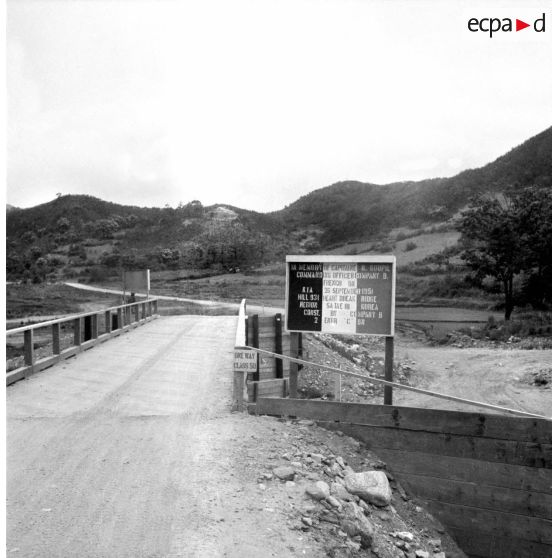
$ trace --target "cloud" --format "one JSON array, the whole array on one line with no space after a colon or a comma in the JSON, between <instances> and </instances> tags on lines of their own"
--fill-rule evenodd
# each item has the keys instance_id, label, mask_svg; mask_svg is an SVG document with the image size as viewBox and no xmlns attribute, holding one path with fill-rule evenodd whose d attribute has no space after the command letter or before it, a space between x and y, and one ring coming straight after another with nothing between
<instances>
[{"instance_id":1,"label":"cloud","mask_svg":"<svg viewBox=\"0 0 558 558\"><path fill-rule=\"evenodd\" d=\"M277 209L311 190L340 180L351 179L382 184L458 172L462 162L479 167L550 125L550 51L540 45L494 47L494 43L455 33L464 15L440 2L400 3L331 0L322 4L311 0L212 2L22 2L9 2L8 49L9 124L8 135L8 202L28 206L54 197L57 191L92 193L123 203L140 198L154 205L199 199L204 203L238 203L254 209Z\"/></svg>"},{"instance_id":2,"label":"cloud","mask_svg":"<svg viewBox=\"0 0 558 558\"><path fill-rule=\"evenodd\" d=\"M440 165L440 161L437 157L431 156L427 156L419 158L408 160L402 163L401 168L404 172L414 173L414 171L423 171L427 170L430 171L435 169Z\"/></svg>"}]
</instances>

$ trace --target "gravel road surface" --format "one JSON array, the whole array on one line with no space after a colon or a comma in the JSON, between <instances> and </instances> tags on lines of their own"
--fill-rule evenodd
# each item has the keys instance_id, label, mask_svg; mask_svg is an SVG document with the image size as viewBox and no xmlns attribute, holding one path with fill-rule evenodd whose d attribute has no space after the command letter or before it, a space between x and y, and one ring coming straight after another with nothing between
<instances>
[{"instance_id":1,"label":"gravel road surface","mask_svg":"<svg viewBox=\"0 0 558 558\"><path fill-rule=\"evenodd\" d=\"M246 480L237 440L250 439L253 432L248 416L230 413L232 382L232 357L236 324L236 317L178 316L160 318L7 388L7 555L43 558L105 558L319 556L319 551L262 512L257 494L252 499L245 485L256 486L253 478Z\"/></svg>"}]
</instances>

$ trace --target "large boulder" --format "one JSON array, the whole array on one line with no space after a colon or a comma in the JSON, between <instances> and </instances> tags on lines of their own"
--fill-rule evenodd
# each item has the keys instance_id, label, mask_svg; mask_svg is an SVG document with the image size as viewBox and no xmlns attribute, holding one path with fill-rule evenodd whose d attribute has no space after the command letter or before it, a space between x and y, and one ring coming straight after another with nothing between
<instances>
[{"instance_id":1,"label":"large boulder","mask_svg":"<svg viewBox=\"0 0 558 558\"><path fill-rule=\"evenodd\" d=\"M351 473L345 477L345 485L348 492L357 496L364 500L377 506L386 506L390 504L392 496L391 490L388 479L383 471L367 471L358 473Z\"/></svg>"}]
</instances>

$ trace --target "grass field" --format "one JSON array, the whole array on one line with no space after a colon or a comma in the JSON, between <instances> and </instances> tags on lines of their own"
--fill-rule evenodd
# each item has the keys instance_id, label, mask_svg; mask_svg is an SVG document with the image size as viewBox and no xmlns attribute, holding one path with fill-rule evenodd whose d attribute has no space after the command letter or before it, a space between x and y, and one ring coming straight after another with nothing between
<instances>
[{"instance_id":1,"label":"grass field","mask_svg":"<svg viewBox=\"0 0 558 558\"><path fill-rule=\"evenodd\" d=\"M424 234L396 242L394 253L396 257L397 264L401 266L420 261L429 256L440 253L445 249L456 245L461 233L456 231L444 232L428 234ZM415 244L415 248L411 250L406 250L410 243Z\"/></svg>"},{"instance_id":2,"label":"grass field","mask_svg":"<svg viewBox=\"0 0 558 558\"><path fill-rule=\"evenodd\" d=\"M115 296L99 293L80 291L62 284L41 284L37 285L19 284L7 284L6 289L6 319L24 318L31 316L59 315L86 311L92 304L101 307L108 307L115 304Z\"/></svg>"}]
</instances>

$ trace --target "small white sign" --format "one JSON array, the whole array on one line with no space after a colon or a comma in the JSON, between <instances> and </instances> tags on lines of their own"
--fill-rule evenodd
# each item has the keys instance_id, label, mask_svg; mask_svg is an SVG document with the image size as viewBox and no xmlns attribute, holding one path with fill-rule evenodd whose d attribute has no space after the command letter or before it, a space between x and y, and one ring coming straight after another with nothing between
<instances>
[{"instance_id":1,"label":"small white sign","mask_svg":"<svg viewBox=\"0 0 558 558\"><path fill-rule=\"evenodd\" d=\"M258 353L254 351L246 349L235 349L234 354L234 370L240 370L248 372L257 372L258 362Z\"/></svg>"}]
</instances>

